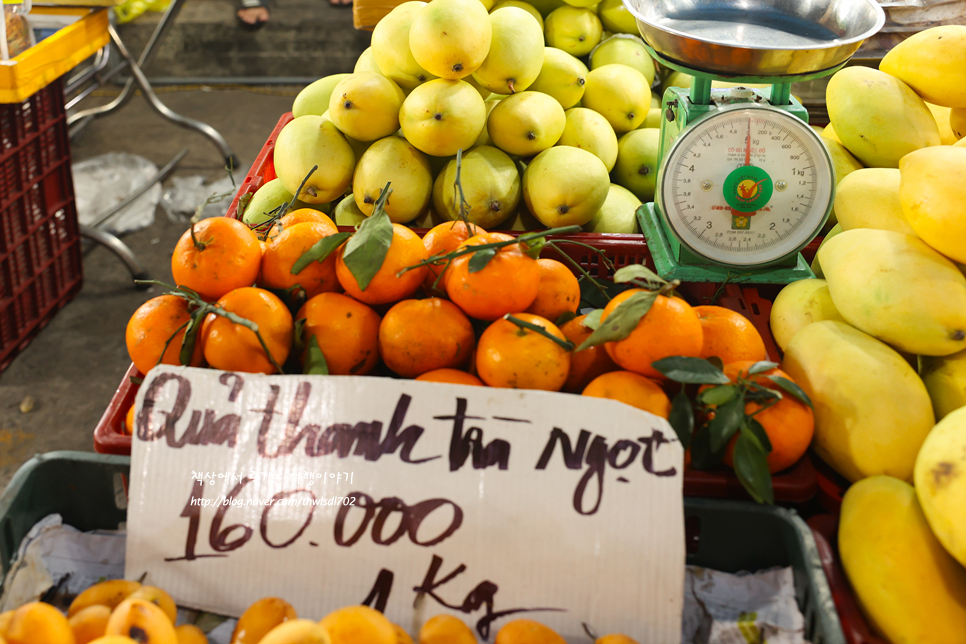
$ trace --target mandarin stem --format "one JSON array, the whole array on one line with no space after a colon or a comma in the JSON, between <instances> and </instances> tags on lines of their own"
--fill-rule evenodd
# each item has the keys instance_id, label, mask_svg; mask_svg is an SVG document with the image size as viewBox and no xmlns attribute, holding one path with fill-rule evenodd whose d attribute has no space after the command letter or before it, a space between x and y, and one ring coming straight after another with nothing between
<instances>
[{"instance_id":1,"label":"mandarin stem","mask_svg":"<svg viewBox=\"0 0 966 644\"><path fill-rule=\"evenodd\" d=\"M414 265L406 267L397 273L398 276L422 266L438 263L443 260L450 260L490 248L500 248L518 243L525 243L530 240L556 234L564 234L581 230L579 226L567 226L523 235L514 239L465 247L449 253L437 255L421 261Z\"/></svg>"},{"instance_id":2,"label":"mandarin stem","mask_svg":"<svg viewBox=\"0 0 966 644\"><path fill-rule=\"evenodd\" d=\"M574 351L575 347L574 343L567 340L562 340L551 333L543 327L520 319L515 317L511 314L506 314L503 318L520 327L533 331L551 340L560 346L565 350L569 352Z\"/></svg>"}]
</instances>

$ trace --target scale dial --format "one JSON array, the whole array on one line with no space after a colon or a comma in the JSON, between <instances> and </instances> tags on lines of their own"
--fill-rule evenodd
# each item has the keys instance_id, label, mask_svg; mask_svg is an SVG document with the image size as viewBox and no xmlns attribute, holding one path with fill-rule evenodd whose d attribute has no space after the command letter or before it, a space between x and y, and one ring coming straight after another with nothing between
<instances>
[{"instance_id":1,"label":"scale dial","mask_svg":"<svg viewBox=\"0 0 966 644\"><path fill-rule=\"evenodd\" d=\"M834 167L829 153L817 134L799 118L773 107L744 105L727 106L691 124L679 135L662 163L655 200L675 236L693 253L714 263L739 267L755 267L776 263L799 251L821 231L831 209L834 187Z\"/></svg>"}]
</instances>

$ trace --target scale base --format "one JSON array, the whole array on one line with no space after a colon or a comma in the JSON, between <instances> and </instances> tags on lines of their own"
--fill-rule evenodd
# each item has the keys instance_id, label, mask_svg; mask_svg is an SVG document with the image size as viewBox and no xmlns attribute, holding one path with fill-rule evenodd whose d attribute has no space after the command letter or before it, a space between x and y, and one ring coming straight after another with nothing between
<instances>
[{"instance_id":1,"label":"scale base","mask_svg":"<svg viewBox=\"0 0 966 644\"><path fill-rule=\"evenodd\" d=\"M785 266L741 269L743 268L717 266L712 264L688 264L680 262L673 251L652 201L641 206L636 213L657 273L667 281L678 280L683 283L693 282L761 284L787 284L803 279L810 279L815 277L808 264L800 253L797 254L797 261L795 267Z\"/></svg>"}]
</instances>

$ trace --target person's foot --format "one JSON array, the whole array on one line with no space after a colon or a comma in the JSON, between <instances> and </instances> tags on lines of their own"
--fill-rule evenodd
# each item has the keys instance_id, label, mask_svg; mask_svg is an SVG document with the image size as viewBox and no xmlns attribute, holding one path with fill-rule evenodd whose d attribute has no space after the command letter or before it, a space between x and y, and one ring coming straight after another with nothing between
<instances>
[{"instance_id":1,"label":"person's foot","mask_svg":"<svg viewBox=\"0 0 966 644\"><path fill-rule=\"evenodd\" d=\"M256 28L261 26L269 20L269 12L267 8L263 6L240 8L236 13L238 20L245 24Z\"/></svg>"},{"instance_id":2,"label":"person's foot","mask_svg":"<svg viewBox=\"0 0 966 644\"><path fill-rule=\"evenodd\" d=\"M335 7L348 7L352 5L352 0L329 0L330 4Z\"/></svg>"}]
</instances>

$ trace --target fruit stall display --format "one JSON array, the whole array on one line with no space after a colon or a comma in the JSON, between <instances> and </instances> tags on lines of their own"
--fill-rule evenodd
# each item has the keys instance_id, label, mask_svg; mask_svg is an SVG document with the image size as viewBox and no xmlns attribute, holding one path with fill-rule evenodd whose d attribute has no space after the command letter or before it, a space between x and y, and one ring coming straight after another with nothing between
<instances>
[{"instance_id":1,"label":"fruit stall display","mask_svg":"<svg viewBox=\"0 0 966 644\"><path fill-rule=\"evenodd\" d=\"M171 253L174 284L135 311L126 331L134 378L160 363L265 374L373 375L461 385L543 390L618 400L668 420L686 450L686 473L725 472L720 482L761 503L810 501L814 484L803 498L781 497L783 477L822 461L824 495L836 499L830 579L840 561L852 595L839 593L839 610L853 598L872 631L893 644L966 642L966 352L966 26L935 27L902 41L875 68L847 67L830 77L826 102L831 123L820 132L835 164L836 195L827 233L811 264L817 277L778 287L670 283L654 273L638 224L638 209L653 198L662 110L652 87L688 85L683 73L658 69L637 37L636 22L618 1L582 6L512 0L489 6L476 0L401 3L380 20L353 73L325 77L301 92L223 217L193 222ZM405 641L411 636L367 611L337 611L317 625L287 614L283 601L272 614L290 617L282 635L266 634L259 642L338 641L342 627L380 631L366 642ZM130 587L90 615L117 644L148 623L163 623L164 591ZM73 614L61 621L26 607L0 621L0 634L15 644L31 641L22 624L57 622L66 639ZM102 423L135 434L134 384L125 382ZM418 634L418 641L462 641L458 626L431 622L443 632ZM553 634L508 633L496 642L555 642ZM165 623L161 641L184 641ZM600 644L628 642L617 635L600 638Z\"/></svg>"},{"instance_id":2,"label":"fruit stall display","mask_svg":"<svg viewBox=\"0 0 966 644\"><path fill-rule=\"evenodd\" d=\"M637 228L609 228L606 221L633 221L634 199L608 211L605 205L618 186L635 187L619 170L626 142L660 125L660 110L648 120L652 68L593 64L586 74L578 65L601 39L592 10L564 6L546 13L542 41L526 7L496 7L491 15L490 45L469 53L437 44L431 31L447 8L437 0L431 5L404 3L379 24L354 73L321 79L298 96L292 118L275 139L271 166L254 195L232 204L256 233L248 235L254 282L271 289L288 289L305 279L286 275L311 247L360 223L355 239L387 218L401 236L404 222L428 231L397 271L425 262L439 298L410 300L426 277L383 298L366 295L345 260L353 238L318 261L319 283L346 290L342 301L376 306L368 345L376 371L403 377L448 377L493 386L543 387L612 397L670 418L685 439L691 419L694 467L731 459L740 442L745 468L737 476L754 497L763 498L758 458L747 457L751 444L767 455L767 469L776 474L801 457L810 443L829 475L825 483L846 492L836 546L862 612L888 641L929 641L922 629L960 628L966 604L962 551L962 484L952 483L962 462L949 457L962 449L966 337L966 218L964 200L966 109L961 61L966 47L964 27L938 27L909 38L883 60L879 70L852 66L832 76L827 101L831 123L820 132L835 161L837 193L827 235L812 264L818 279L797 281L776 294L770 329L784 357L781 367L763 362L762 333L712 305L685 308L653 274L626 268L615 278L635 288L574 319L582 292L572 273L593 284L574 267L528 257L533 248L551 249L526 231L570 225L626 234ZM478 336L473 356L448 348L448 361L409 355L403 367L390 335L408 349L424 344L423 329L457 319L466 339ZM491 366L499 354L555 363L555 380L525 381L526 364L498 374ZM183 309L161 340L190 319L204 337L217 317L198 299L191 306L181 293ZM647 312L622 321L627 333L591 347L623 301L635 298ZM497 274L495 263L511 256L516 268L495 280L496 300L466 284ZM573 43L560 38L554 26L578 13L592 26ZM633 158L639 177L655 176L656 142ZM466 248L482 242L490 258L471 273ZM327 350L308 319L295 346L307 347L313 336L328 364ZM918 600L920 585L905 582L913 570L925 570L932 595ZM330 213L334 222L306 225L297 218L313 208ZM405 321L430 302L453 315ZM593 351L607 373L583 372L581 354ZM467 236L473 224L523 237ZM635 38L620 37L620 60L633 60ZM309 172L318 158L337 161L323 177ZM474 18L464 41L487 41ZM536 286L524 286L524 264L537 266ZM888 547L917 553L902 561L885 558ZM570 303L562 309L533 308L541 298ZM241 355L213 344L208 364L217 367L218 354ZM278 249L297 229L304 232L297 248ZM605 131L577 127L577 113ZM545 44L543 65L525 69L538 54ZM672 85L689 82L677 73L664 75ZM314 348L296 348L310 366ZM267 244L258 268L254 246ZM586 139L566 138L567 129L588 135ZM636 197L651 200L654 183ZM294 319L317 307L309 300ZM717 358L703 366L685 360ZM393 186L406 192L395 204Z\"/></svg>"}]
</instances>

